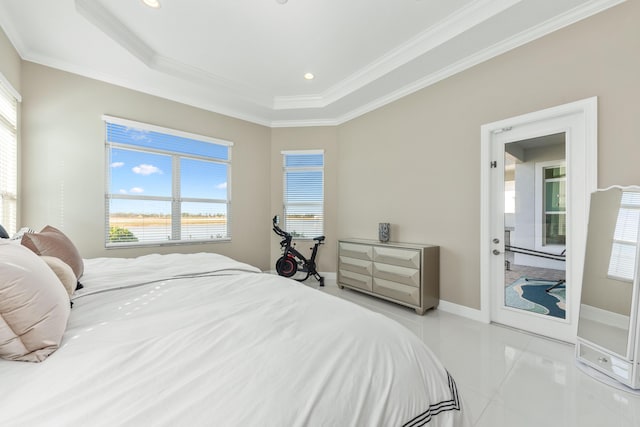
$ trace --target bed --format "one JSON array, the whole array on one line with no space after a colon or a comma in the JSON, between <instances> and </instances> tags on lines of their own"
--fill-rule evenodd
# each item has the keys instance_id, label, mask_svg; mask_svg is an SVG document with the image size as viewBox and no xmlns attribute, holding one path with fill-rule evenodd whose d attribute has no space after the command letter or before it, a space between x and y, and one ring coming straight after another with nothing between
<instances>
[{"instance_id":1,"label":"bed","mask_svg":"<svg viewBox=\"0 0 640 427\"><path fill-rule=\"evenodd\" d=\"M149 255L136 258L101 258L84 260L83 287L70 295L73 303L59 348L39 363L0 360L0 426L449 426L469 426L455 382L429 349L407 329L384 316L286 278L262 273L256 268L216 253Z\"/></svg>"}]
</instances>

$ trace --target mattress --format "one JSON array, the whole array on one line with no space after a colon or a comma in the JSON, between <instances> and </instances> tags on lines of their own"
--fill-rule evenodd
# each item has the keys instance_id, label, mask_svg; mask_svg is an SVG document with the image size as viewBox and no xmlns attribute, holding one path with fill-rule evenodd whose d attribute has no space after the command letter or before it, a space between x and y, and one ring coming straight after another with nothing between
<instances>
[{"instance_id":1,"label":"mattress","mask_svg":"<svg viewBox=\"0 0 640 427\"><path fill-rule=\"evenodd\" d=\"M85 260L84 287L73 295L73 306L61 347L41 364L0 360L0 426L428 426L465 426L469 423L453 379L425 344L400 324L357 305L278 276L262 273L256 268L214 253L151 255L131 259L103 258Z\"/></svg>"}]
</instances>

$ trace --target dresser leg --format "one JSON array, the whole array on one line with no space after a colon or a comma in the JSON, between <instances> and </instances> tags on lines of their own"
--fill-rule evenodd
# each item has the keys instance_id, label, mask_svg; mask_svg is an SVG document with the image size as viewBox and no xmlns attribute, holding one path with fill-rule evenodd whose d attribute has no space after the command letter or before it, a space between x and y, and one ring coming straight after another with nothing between
<instances>
[{"instance_id":1,"label":"dresser leg","mask_svg":"<svg viewBox=\"0 0 640 427\"><path fill-rule=\"evenodd\" d=\"M416 313L419 315L424 315L424 314L426 311L426 309L422 308L415 308Z\"/></svg>"}]
</instances>

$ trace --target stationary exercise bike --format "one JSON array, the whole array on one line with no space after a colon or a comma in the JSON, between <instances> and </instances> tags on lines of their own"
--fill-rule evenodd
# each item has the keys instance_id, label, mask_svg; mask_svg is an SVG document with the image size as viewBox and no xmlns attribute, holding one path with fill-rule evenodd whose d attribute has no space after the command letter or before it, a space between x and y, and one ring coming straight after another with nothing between
<instances>
[{"instance_id":1,"label":"stationary exercise bike","mask_svg":"<svg viewBox=\"0 0 640 427\"><path fill-rule=\"evenodd\" d=\"M315 243L312 249L311 255L308 259L298 251L295 248L292 244L292 235L279 227L279 218L277 215L273 217L273 231L278 235L282 237L280 244L283 253L276 263L276 270L279 275L286 277L293 277L299 270L303 273L306 273L306 277L294 279L301 282L304 281L311 276L315 277L319 282L320 286L324 286L324 278L317 272L315 260L318 251L319 245L323 244L326 236L321 236L313 238Z\"/></svg>"}]
</instances>

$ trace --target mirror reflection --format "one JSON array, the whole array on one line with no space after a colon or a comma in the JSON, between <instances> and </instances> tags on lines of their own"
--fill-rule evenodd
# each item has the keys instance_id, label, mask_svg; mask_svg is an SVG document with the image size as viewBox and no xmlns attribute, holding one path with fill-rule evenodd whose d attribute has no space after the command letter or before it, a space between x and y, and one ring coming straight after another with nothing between
<instances>
[{"instance_id":1,"label":"mirror reflection","mask_svg":"<svg viewBox=\"0 0 640 427\"><path fill-rule=\"evenodd\" d=\"M637 257L638 235L640 220L640 188L616 188L618 187L592 193L591 200L580 313L578 329L578 336L627 359L629 358L630 324Z\"/></svg>"},{"instance_id":2,"label":"mirror reflection","mask_svg":"<svg viewBox=\"0 0 640 427\"><path fill-rule=\"evenodd\" d=\"M504 218L505 229L504 306L537 315L566 319L566 243L567 217L566 202L567 198L566 137L565 132L505 143L504 172L504 193L505 197Z\"/></svg>"}]
</instances>

